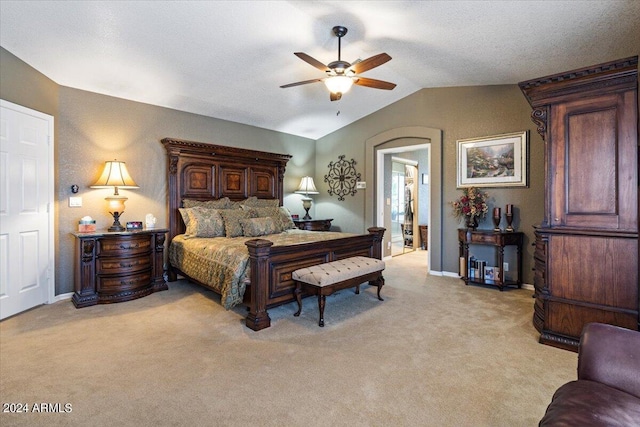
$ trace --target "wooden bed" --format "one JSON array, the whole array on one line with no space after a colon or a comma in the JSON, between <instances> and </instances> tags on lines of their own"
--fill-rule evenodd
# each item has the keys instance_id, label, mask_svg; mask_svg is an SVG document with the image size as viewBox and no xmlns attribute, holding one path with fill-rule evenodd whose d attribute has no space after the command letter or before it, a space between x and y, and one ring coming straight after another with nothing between
<instances>
[{"instance_id":1,"label":"wooden bed","mask_svg":"<svg viewBox=\"0 0 640 427\"><path fill-rule=\"evenodd\" d=\"M168 154L168 176L169 246L175 236L185 232L185 226L178 210L185 199L203 200L215 200L225 197L238 202L252 196L262 199L279 199L281 206L283 199L283 181L286 164L292 156L175 139L166 137L162 142ZM381 245L385 228L368 228L369 233L331 240L286 246L276 246L269 240L262 238L253 239L246 242L249 255L250 282L244 295L244 302L248 307L246 326L256 331L269 327L271 321L267 309L271 307L295 300L292 272L300 268L358 255L381 259ZM176 280L178 274L213 290L211 286L194 280L170 264L167 274L170 282Z\"/></svg>"}]
</instances>

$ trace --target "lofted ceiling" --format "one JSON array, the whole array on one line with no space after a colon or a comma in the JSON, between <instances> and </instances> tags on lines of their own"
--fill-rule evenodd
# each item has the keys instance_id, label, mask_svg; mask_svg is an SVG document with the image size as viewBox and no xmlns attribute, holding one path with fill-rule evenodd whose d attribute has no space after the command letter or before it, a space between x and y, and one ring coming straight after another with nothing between
<instances>
[{"instance_id":1,"label":"lofted ceiling","mask_svg":"<svg viewBox=\"0 0 640 427\"><path fill-rule=\"evenodd\" d=\"M144 1L0 1L0 45L60 85L227 120L310 138L315 140L424 88L455 86L513 84L520 81L635 55L640 51L640 1L588 0L552 1ZM293 52L304 52L326 64L337 59L338 41L331 29L337 25L347 26L349 32L342 40L342 59L351 62L385 52L394 59L362 75L366 77L393 82L398 86L391 91L355 86L338 101L332 102L322 82L282 89L283 84L323 77L323 72L294 56Z\"/></svg>"}]
</instances>

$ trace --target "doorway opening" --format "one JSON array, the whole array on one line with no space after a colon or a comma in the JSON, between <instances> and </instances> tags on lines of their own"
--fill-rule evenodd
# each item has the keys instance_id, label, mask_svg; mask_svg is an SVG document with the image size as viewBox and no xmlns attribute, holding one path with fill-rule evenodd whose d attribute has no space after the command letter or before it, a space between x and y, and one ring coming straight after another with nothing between
<instances>
[{"instance_id":1,"label":"doorway opening","mask_svg":"<svg viewBox=\"0 0 640 427\"><path fill-rule=\"evenodd\" d=\"M424 253L425 267L428 263L427 242L428 236L420 231L427 229L431 217L430 206L429 173L430 157L430 143L416 145L396 146L392 148L376 148L376 192L377 208L379 212L377 226L383 227L390 231L383 248L384 257L401 255L417 251Z\"/></svg>"},{"instance_id":2,"label":"doorway opening","mask_svg":"<svg viewBox=\"0 0 640 427\"><path fill-rule=\"evenodd\" d=\"M413 237L418 235L415 231L414 214L418 203L415 178L417 175L418 166L417 162L397 157L392 157L391 165L391 225L390 229L391 239L391 256L395 256L416 250L416 245L419 241Z\"/></svg>"}]
</instances>

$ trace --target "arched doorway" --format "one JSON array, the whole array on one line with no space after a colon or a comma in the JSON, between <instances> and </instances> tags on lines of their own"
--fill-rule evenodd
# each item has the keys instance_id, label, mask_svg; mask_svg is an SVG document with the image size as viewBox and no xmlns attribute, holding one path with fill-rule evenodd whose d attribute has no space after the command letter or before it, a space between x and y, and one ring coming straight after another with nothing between
<instances>
[{"instance_id":1,"label":"arched doorway","mask_svg":"<svg viewBox=\"0 0 640 427\"><path fill-rule=\"evenodd\" d=\"M374 186L368 186L365 192L365 224L377 225L384 222L384 197L379 192L380 182L384 182L384 174L380 172L379 150L394 149L410 151L412 147L424 146L429 148L429 176L428 180L429 186L428 204L429 208L429 243L428 264L430 274L442 275L442 166L441 162L442 154L442 130L424 127L402 127L383 132L367 140L365 145L365 181L374 182ZM389 233L385 233L384 247L388 249L390 241Z\"/></svg>"}]
</instances>

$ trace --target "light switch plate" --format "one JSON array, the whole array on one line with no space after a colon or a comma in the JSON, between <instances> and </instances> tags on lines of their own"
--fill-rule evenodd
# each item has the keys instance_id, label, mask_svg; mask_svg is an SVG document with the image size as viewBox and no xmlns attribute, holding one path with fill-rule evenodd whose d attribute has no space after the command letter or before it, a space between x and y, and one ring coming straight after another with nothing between
<instances>
[{"instance_id":1,"label":"light switch plate","mask_svg":"<svg viewBox=\"0 0 640 427\"><path fill-rule=\"evenodd\" d=\"M359 189L366 189L366 182L361 181L357 181L359 182L356 182L356 188Z\"/></svg>"},{"instance_id":2,"label":"light switch plate","mask_svg":"<svg viewBox=\"0 0 640 427\"><path fill-rule=\"evenodd\" d=\"M82 197L69 197L69 207L82 207Z\"/></svg>"}]
</instances>

